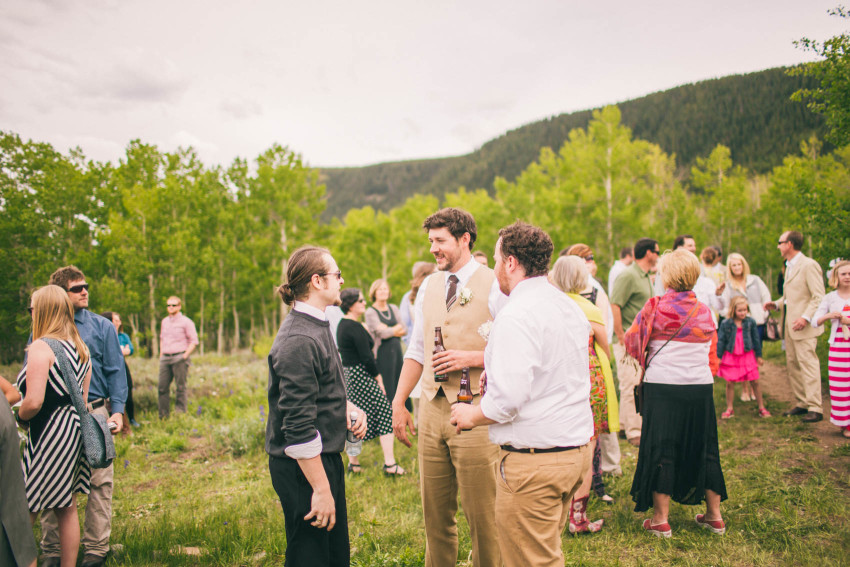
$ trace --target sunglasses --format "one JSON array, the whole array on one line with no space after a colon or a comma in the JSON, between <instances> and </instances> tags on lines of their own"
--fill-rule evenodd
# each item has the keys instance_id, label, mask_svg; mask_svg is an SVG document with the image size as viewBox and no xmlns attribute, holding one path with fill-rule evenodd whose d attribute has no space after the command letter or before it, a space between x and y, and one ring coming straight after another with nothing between
<instances>
[{"instance_id":1,"label":"sunglasses","mask_svg":"<svg viewBox=\"0 0 850 567\"><path fill-rule=\"evenodd\" d=\"M335 271L337 272L333 272L317 274L321 277L326 277L324 276L332 275L336 276L337 280L342 280L341 271Z\"/></svg>"},{"instance_id":2,"label":"sunglasses","mask_svg":"<svg viewBox=\"0 0 850 567\"><path fill-rule=\"evenodd\" d=\"M167 303L167 307L178 307L179 305L180 304L172 303Z\"/></svg>"},{"instance_id":3,"label":"sunglasses","mask_svg":"<svg viewBox=\"0 0 850 567\"><path fill-rule=\"evenodd\" d=\"M777 244L780 245L786 243L788 243L788 241L786 240L779 240Z\"/></svg>"},{"instance_id":4,"label":"sunglasses","mask_svg":"<svg viewBox=\"0 0 850 567\"><path fill-rule=\"evenodd\" d=\"M88 290L89 288L89 284L85 283L87 284L82 284L73 286L69 288L68 289L67 291L71 293L76 293L76 294L80 293L84 290Z\"/></svg>"},{"instance_id":5,"label":"sunglasses","mask_svg":"<svg viewBox=\"0 0 850 567\"><path fill-rule=\"evenodd\" d=\"M592 254L589 255L584 257L585 261L588 262L594 261L594 255Z\"/></svg>"}]
</instances>

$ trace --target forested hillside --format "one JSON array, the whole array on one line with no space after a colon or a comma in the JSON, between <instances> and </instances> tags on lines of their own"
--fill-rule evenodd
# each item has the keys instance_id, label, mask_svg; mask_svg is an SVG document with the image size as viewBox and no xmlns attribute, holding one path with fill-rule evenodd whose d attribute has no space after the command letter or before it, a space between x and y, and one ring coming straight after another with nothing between
<instances>
[{"instance_id":1,"label":"forested hillside","mask_svg":"<svg viewBox=\"0 0 850 567\"><path fill-rule=\"evenodd\" d=\"M731 76L678 87L619 104L623 124L631 129L635 137L658 144L667 154L676 154L679 178L686 178L697 157L709 154L718 143L728 146L735 162L755 173L764 173L781 163L783 158L798 151L800 142L815 134L822 139L825 132L823 118L810 112L805 106L789 99L794 91L812 84L811 78L788 76L784 67L750 74ZM449 158L395 162L356 168L321 168L322 179L327 188L328 205L323 218L340 217L351 208L367 204L384 211L398 205L415 192L441 196L460 187L472 189L483 188L493 194L493 180L498 176L512 182L530 163L538 159L542 147L560 149L574 128L586 128L592 117L592 111L588 110L554 117L517 128L487 143L471 154Z\"/></svg>"}]
</instances>

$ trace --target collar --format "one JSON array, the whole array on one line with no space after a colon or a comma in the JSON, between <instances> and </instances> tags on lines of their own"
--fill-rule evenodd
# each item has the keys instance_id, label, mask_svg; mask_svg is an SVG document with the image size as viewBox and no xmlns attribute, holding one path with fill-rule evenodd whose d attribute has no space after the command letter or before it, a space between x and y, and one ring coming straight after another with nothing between
<instances>
[{"instance_id":1,"label":"collar","mask_svg":"<svg viewBox=\"0 0 850 567\"><path fill-rule=\"evenodd\" d=\"M88 311L86 308L75 311L74 315L74 319L76 323L83 323L89 318Z\"/></svg>"},{"instance_id":2,"label":"collar","mask_svg":"<svg viewBox=\"0 0 850 567\"><path fill-rule=\"evenodd\" d=\"M523 295L538 294L543 287L544 286L550 286L547 276L536 276L521 280L514 288L509 296L510 300L514 300L517 297L522 297Z\"/></svg>"},{"instance_id":3,"label":"collar","mask_svg":"<svg viewBox=\"0 0 850 567\"><path fill-rule=\"evenodd\" d=\"M173 320L180 318L180 317L182 314L182 312L178 312L173 315L169 314L168 316L167 314L167 318Z\"/></svg>"},{"instance_id":4,"label":"collar","mask_svg":"<svg viewBox=\"0 0 850 567\"><path fill-rule=\"evenodd\" d=\"M633 269L642 277L649 277L650 273L649 271L644 271L637 262L638 261L634 261L631 265L628 266L628 268Z\"/></svg>"},{"instance_id":5,"label":"collar","mask_svg":"<svg viewBox=\"0 0 850 567\"><path fill-rule=\"evenodd\" d=\"M324 311L313 306L307 303L300 301L296 301L293 307L293 310L308 315L321 321L326 321L327 319Z\"/></svg>"},{"instance_id":6,"label":"collar","mask_svg":"<svg viewBox=\"0 0 850 567\"><path fill-rule=\"evenodd\" d=\"M786 266L790 267L796 264L801 256L803 256L803 253L798 251L794 256L792 259L786 261Z\"/></svg>"},{"instance_id":7,"label":"collar","mask_svg":"<svg viewBox=\"0 0 850 567\"><path fill-rule=\"evenodd\" d=\"M467 263L455 272L448 272L446 279L446 285L448 285L448 276L453 274L457 276L461 285L464 285L472 276L481 264L479 264L472 256Z\"/></svg>"}]
</instances>

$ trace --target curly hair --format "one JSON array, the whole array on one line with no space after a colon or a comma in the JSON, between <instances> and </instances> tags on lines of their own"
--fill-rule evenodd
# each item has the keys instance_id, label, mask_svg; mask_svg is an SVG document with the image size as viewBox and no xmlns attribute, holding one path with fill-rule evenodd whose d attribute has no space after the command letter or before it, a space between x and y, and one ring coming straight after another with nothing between
<instances>
[{"instance_id":1,"label":"curly hair","mask_svg":"<svg viewBox=\"0 0 850 567\"><path fill-rule=\"evenodd\" d=\"M426 218L423 224L423 228L427 231L433 229L444 228L448 229L449 233L457 240L463 237L464 233L469 233L470 236L469 247L470 252L477 238L477 227L474 219L472 215L463 209L449 207L440 210Z\"/></svg>"},{"instance_id":2,"label":"curly hair","mask_svg":"<svg viewBox=\"0 0 850 567\"><path fill-rule=\"evenodd\" d=\"M547 233L540 228L523 222L518 221L513 224L499 230L501 255L503 259L511 256L515 257L524 270L526 277L534 277L548 274L549 264L554 247L551 239Z\"/></svg>"}]
</instances>

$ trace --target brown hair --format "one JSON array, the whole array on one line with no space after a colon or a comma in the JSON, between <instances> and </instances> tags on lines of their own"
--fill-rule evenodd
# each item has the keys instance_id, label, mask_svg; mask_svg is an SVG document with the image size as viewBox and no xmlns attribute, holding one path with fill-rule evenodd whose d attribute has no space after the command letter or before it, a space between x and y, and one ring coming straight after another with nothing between
<instances>
[{"instance_id":1,"label":"brown hair","mask_svg":"<svg viewBox=\"0 0 850 567\"><path fill-rule=\"evenodd\" d=\"M373 304L376 300L376 294L377 290L382 284L386 284L389 290L389 284L386 279L381 278L372 282L369 289L369 296ZM391 289L390 291L390 297L391 295Z\"/></svg>"},{"instance_id":2,"label":"brown hair","mask_svg":"<svg viewBox=\"0 0 850 567\"><path fill-rule=\"evenodd\" d=\"M660 269L661 271L662 283L665 289L672 289L678 292L688 291L692 290L701 272L701 268L699 262L694 254L683 248L681 248L675 251L667 252L662 256Z\"/></svg>"},{"instance_id":3,"label":"brown hair","mask_svg":"<svg viewBox=\"0 0 850 567\"><path fill-rule=\"evenodd\" d=\"M747 299L743 296L736 296L731 298L726 317L733 320L735 319L735 313L739 304L743 303L748 305Z\"/></svg>"},{"instance_id":4,"label":"brown hair","mask_svg":"<svg viewBox=\"0 0 850 567\"><path fill-rule=\"evenodd\" d=\"M299 248L288 258L286 274L286 281L276 290L286 305L292 305L295 301L303 298L309 294L309 286L313 275L326 275L327 263L325 255L330 255L328 249L307 245Z\"/></svg>"},{"instance_id":5,"label":"brown hair","mask_svg":"<svg viewBox=\"0 0 850 567\"><path fill-rule=\"evenodd\" d=\"M71 265L57 269L49 278L48 284L58 286L67 291L69 286L68 284L73 281L78 281L86 279L82 271L75 266Z\"/></svg>"},{"instance_id":6,"label":"brown hair","mask_svg":"<svg viewBox=\"0 0 850 567\"><path fill-rule=\"evenodd\" d=\"M588 245L581 243L577 243L569 247L567 251L567 255L577 256L585 259L589 256L593 255L593 251Z\"/></svg>"},{"instance_id":7,"label":"brown hair","mask_svg":"<svg viewBox=\"0 0 850 567\"><path fill-rule=\"evenodd\" d=\"M798 231L788 231L787 233L786 240L792 244L794 250L799 251L802 249L803 241L803 235Z\"/></svg>"},{"instance_id":8,"label":"brown hair","mask_svg":"<svg viewBox=\"0 0 850 567\"><path fill-rule=\"evenodd\" d=\"M540 228L517 220L514 224L500 229L499 234L501 241L500 250L503 260L510 256L515 257L524 270L526 277L532 277L546 275L548 271L548 267L554 247L551 239L547 233Z\"/></svg>"},{"instance_id":9,"label":"brown hair","mask_svg":"<svg viewBox=\"0 0 850 567\"><path fill-rule=\"evenodd\" d=\"M65 290L57 285L47 285L33 292L31 299L33 309L32 318L32 337L33 341L43 338L51 338L69 341L75 345L78 354L83 363L89 360L89 351L79 334L74 319L74 308Z\"/></svg>"},{"instance_id":10,"label":"brown hair","mask_svg":"<svg viewBox=\"0 0 850 567\"><path fill-rule=\"evenodd\" d=\"M446 228L453 237L458 241L466 233L470 234L469 250L472 250L477 237L477 229L475 221L472 215L463 209L450 207L441 209L435 213L426 218L423 224L423 228L427 231L433 229Z\"/></svg>"},{"instance_id":11,"label":"brown hair","mask_svg":"<svg viewBox=\"0 0 850 567\"><path fill-rule=\"evenodd\" d=\"M708 246L701 251L700 256L704 264L709 265L713 265L718 257L716 249L712 246Z\"/></svg>"},{"instance_id":12,"label":"brown hair","mask_svg":"<svg viewBox=\"0 0 850 567\"><path fill-rule=\"evenodd\" d=\"M840 260L832 267L832 271L829 280L829 284L831 288L837 289L839 285L838 274L838 269L845 266L850 265L850 260Z\"/></svg>"},{"instance_id":13,"label":"brown hair","mask_svg":"<svg viewBox=\"0 0 850 567\"><path fill-rule=\"evenodd\" d=\"M410 282L411 286L411 292L409 298L411 304L414 304L420 288L426 277L437 271L437 266L432 262L421 261L414 264L412 272L413 278Z\"/></svg>"}]
</instances>

